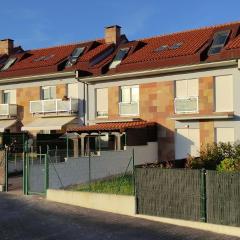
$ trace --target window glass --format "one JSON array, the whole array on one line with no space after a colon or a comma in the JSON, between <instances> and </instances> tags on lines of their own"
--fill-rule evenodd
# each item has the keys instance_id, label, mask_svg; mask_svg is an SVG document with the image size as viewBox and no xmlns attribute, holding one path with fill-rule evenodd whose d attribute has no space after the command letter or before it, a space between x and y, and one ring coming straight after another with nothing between
<instances>
[{"instance_id":1,"label":"window glass","mask_svg":"<svg viewBox=\"0 0 240 240\"><path fill-rule=\"evenodd\" d=\"M16 60L18 58L10 58L6 61L5 65L1 68L1 71L7 70Z\"/></svg>"},{"instance_id":2,"label":"window glass","mask_svg":"<svg viewBox=\"0 0 240 240\"><path fill-rule=\"evenodd\" d=\"M46 86L42 87L42 99L44 100L51 99L55 99L56 97L56 86Z\"/></svg>"},{"instance_id":3,"label":"window glass","mask_svg":"<svg viewBox=\"0 0 240 240\"><path fill-rule=\"evenodd\" d=\"M6 104L16 104L16 90L4 90L3 93L3 103Z\"/></svg>"},{"instance_id":4,"label":"window glass","mask_svg":"<svg viewBox=\"0 0 240 240\"><path fill-rule=\"evenodd\" d=\"M129 48L122 48L124 49L120 49L115 57L109 67L110 69L113 68L114 68L121 63L121 62L127 54L129 50Z\"/></svg>"}]
</instances>

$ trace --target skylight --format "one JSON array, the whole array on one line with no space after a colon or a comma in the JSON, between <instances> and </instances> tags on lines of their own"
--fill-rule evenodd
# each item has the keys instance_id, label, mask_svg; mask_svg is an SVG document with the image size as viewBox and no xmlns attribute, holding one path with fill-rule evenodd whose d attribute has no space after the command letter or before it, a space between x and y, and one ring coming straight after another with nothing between
<instances>
[{"instance_id":1,"label":"skylight","mask_svg":"<svg viewBox=\"0 0 240 240\"><path fill-rule=\"evenodd\" d=\"M15 57L12 57L8 58L8 59L4 65L1 69L1 71L5 71L5 70L9 69L9 68L13 63L14 65L14 62L18 59Z\"/></svg>"},{"instance_id":2,"label":"skylight","mask_svg":"<svg viewBox=\"0 0 240 240\"><path fill-rule=\"evenodd\" d=\"M77 61L80 56L83 52L85 48L84 47L80 47L75 49L74 50L72 53L69 57L68 61L66 63L65 67L69 67L74 65Z\"/></svg>"},{"instance_id":3,"label":"skylight","mask_svg":"<svg viewBox=\"0 0 240 240\"><path fill-rule=\"evenodd\" d=\"M181 42L177 42L179 43L175 43L169 48L172 49L177 49L182 46L183 43Z\"/></svg>"},{"instance_id":4,"label":"skylight","mask_svg":"<svg viewBox=\"0 0 240 240\"><path fill-rule=\"evenodd\" d=\"M109 67L110 69L114 68L121 63L121 62L127 54L129 50L129 48L123 48L121 49L120 49L115 57Z\"/></svg>"},{"instance_id":5,"label":"skylight","mask_svg":"<svg viewBox=\"0 0 240 240\"><path fill-rule=\"evenodd\" d=\"M159 52L167 50L172 50L177 49L181 47L183 43L181 42L176 42L178 43L174 43L173 45L162 45L154 50L155 52Z\"/></svg>"},{"instance_id":6,"label":"skylight","mask_svg":"<svg viewBox=\"0 0 240 240\"><path fill-rule=\"evenodd\" d=\"M43 56L33 59L33 61L37 62L40 61L44 61L48 60L56 55L52 54L51 55Z\"/></svg>"},{"instance_id":7,"label":"skylight","mask_svg":"<svg viewBox=\"0 0 240 240\"><path fill-rule=\"evenodd\" d=\"M154 50L157 52L162 51L165 50L166 50L170 47L167 45L163 45L158 48Z\"/></svg>"},{"instance_id":8,"label":"skylight","mask_svg":"<svg viewBox=\"0 0 240 240\"><path fill-rule=\"evenodd\" d=\"M208 52L208 55L213 55L219 53L221 50L225 45L230 32L230 30L226 30L228 31L221 31L214 34L213 42Z\"/></svg>"}]
</instances>

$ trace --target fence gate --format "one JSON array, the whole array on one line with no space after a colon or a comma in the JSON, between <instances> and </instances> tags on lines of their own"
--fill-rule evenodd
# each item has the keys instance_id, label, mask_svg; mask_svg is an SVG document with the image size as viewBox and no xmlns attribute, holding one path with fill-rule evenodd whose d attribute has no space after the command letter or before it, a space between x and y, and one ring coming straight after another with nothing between
<instances>
[{"instance_id":1,"label":"fence gate","mask_svg":"<svg viewBox=\"0 0 240 240\"><path fill-rule=\"evenodd\" d=\"M46 154L40 154L32 152L28 153L26 153L26 159L24 183L25 187L25 194L30 195L36 194L41 195L45 195L48 187L49 172L48 169L48 155Z\"/></svg>"},{"instance_id":2,"label":"fence gate","mask_svg":"<svg viewBox=\"0 0 240 240\"><path fill-rule=\"evenodd\" d=\"M18 190L24 190L23 177L24 167L25 145L29 136L25 133L3 133L0 135L1 139L1 144L0 144L2 149L5 149L5 191Z\"/></svg>"}]
</instances>

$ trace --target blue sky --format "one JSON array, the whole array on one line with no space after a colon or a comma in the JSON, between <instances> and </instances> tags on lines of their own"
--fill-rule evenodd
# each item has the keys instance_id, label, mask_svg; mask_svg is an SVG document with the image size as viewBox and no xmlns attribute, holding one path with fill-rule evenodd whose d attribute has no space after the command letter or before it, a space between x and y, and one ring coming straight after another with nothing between
<instances>
[{"instance_id":1,"label":"blue sky","mask_svg":"<svg viewBox=\"0 0 240 240\"><path fill-rule=\"evenodd\" d=\"M30 0L12 0L1 2L0 17L2 23L0 30L0 39L11 38L15 40L16 45L22 45L24 49L37 48L69 43L98 38L102 38L104 34L104 27L110 25L117 24L122 26L122 30L130 40L139 38L143 38L162 34L205 26L240 20L239 10L240 4L240 0L230 0L226 1L216 0L180 0L163 1L161 0L123 0L119 1L111 0L87 0L42 0L38 1Z\"/></svg>"}]
</instances>

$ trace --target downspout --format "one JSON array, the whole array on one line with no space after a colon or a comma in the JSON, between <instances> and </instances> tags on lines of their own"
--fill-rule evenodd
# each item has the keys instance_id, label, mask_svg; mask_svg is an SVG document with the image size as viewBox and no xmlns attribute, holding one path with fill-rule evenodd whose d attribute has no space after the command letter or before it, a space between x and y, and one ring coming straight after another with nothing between
<instances>
[{"instance_id":1,"label":"downspout","mask_svg":"<svg viewBox=\"0 0 240 240\"><path fill-rule=\"evenodd\" d=\"M77 69L75 72L75 78L78 82L83 84L83 113L84 113L83 120L83 121L84 124L85 126L89 119L89 91L88 86L89 84L87 82L83 81L81 81L79 76L79 72Z\"/></svg>"}]
</instances>

